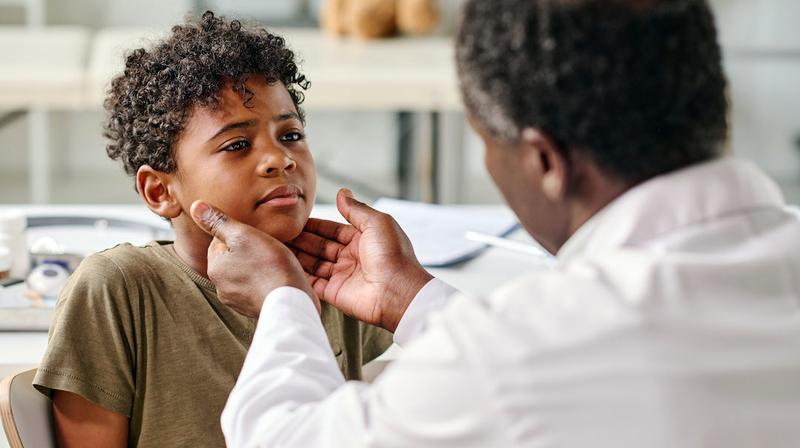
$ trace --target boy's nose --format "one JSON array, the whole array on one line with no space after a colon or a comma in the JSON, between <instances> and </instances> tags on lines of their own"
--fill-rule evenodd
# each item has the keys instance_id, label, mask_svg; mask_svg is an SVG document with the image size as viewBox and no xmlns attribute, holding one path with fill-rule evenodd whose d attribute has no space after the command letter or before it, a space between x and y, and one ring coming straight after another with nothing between
<instances>
[{"instance_id":1,"label":"boy's nose","mask_svg":"<svg viewBox=\"0 0 800 448\"><path fill-rule=\"evenodd\" d=\"M291 172L295 170L298 164L287 154L283 150L274 149L268 151L264 156L263 160L259 167L258 171L260 175L268 177L278 176L284 172Z\"/></svg>"}]
</instances>

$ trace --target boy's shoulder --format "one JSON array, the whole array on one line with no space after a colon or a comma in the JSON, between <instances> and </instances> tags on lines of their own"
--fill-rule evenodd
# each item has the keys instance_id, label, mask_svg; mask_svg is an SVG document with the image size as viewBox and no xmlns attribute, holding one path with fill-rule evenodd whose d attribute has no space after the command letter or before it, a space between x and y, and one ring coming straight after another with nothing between
<instances>
[{"instance_id":1,"label":"boy's shoulder","mask_svg":"<svg viewBox=\"0 0 800 448\"><path fill-rule=\"evenodd\" d=\"M128 243L124 243L88 256L80 264L75 273L82 276L96 276L105 278L130 275L136 278L145 275L156 273L168 268L168 263L164 256L165 250L160 242L153 242L143 246L136 246Z\"/></svg>"},{"instance_id":2,"label":"boy's shoulder","mask_svg":"<svg viewBox=\"0 0 800 448\"><path fill-rule=\"evenodd\" d=\"M114 302L115 309L127 308L127 303L133 296L137 296L145 285L153 285L159 283L163 277L175 272L169 268L165 256L159 252L167 252L159 243L154 242L144 246L136 246L129 244L121 244L86 257L72 274L60 292L56 309L68 308L82 310L95 306L100 309Z\"/></svg>"},{"instance_id":3,"label":"boy's shoulder","mask_svg":"<svg viewBox=\"0 0 800 448\"><path fill-rule=\"evenodd\" d=\"M96 300L127 301L130 297L141 295L143 291L162 291L166 285L175 285L185 280L174 262L170 263L170 255L163 246L164 242L152 242L143 246L137 246L125 243L90 255L84 259L70 277L61 292L59 302L67 302L69 298L79 298L81 302Z\"/></svg>"}]
</instances>

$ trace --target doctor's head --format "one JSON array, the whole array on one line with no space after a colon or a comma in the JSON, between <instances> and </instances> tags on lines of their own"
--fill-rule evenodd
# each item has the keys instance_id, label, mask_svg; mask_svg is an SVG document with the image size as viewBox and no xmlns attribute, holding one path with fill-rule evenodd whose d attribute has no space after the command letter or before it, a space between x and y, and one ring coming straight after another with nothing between
<instances>
[{"instance_id":1,"label":"doctor's head","mask_svg":"<svg viewBox=\"0 0 800 448\"><path fill-rule=\"evenodd\" d=\"M577 228L603 206L628 189L655 176L715 158L721 153L727 134L725 81L713 17L705 0L467 0L457 39L457 61L462 93L470 122L486 144L485 163L491 176L528 231L550 250L555 252Z\"/></svg>"},{"instance_id":2,"label":"doctor's head","mask_svg":"<svg viewBox=\"0 0 800 448\"><path fill-rule=\"evenodd\" d=\"M127 58L124 72L114 79L105 104L108 117L105 128L108 156L122 162L128 174L134 176L137 192L151 210L172 222L179 237L188 236L203 241L210 239L191 219L189 211L194 200L203 199L237 219L285 241L295 238L305 225L315 198L316 182L314 163L305 139L303 111L300 106L307 83L297 67L293 52L287 48L283 39L261 28L247 28L237 21L230 21L207 12L198 20L174 27L171 34L152 48L134 50Z\"/></svg>"}]
</instances>

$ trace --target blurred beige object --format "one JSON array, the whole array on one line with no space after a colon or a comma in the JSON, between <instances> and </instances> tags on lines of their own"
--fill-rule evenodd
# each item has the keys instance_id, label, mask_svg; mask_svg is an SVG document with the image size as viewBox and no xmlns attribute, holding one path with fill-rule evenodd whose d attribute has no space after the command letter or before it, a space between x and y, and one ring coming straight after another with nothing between
<instances>
[{"instance_id":1,"label":"blurred beige object","mask_svg":"<svg viewBox=\"0 0 800 448\"><path fill-rule=\"evenodd\" d=\"M396 31L396 0L350 0L349 4L346 8L346 15L345 19L348 23L349 31L355 36L361 38L379 38L393 35Z\"/></svg>"},{"instance_id":2,"label":"blurred beige object","mask_svg":"<svg viewBox=\"0 0 800 448\"><path fill-rule=\"evenodd\" d=\"M348 0L326 0L323 6L322 15L322 26L323 30L332 35L343 35L347 33L347 29L345 21L346 13L346 7L349 3Z\"/></svg>"},{"instance_id":3,"label":"blurred beige object","mask_svg":"<svg viewBox=\"0 0 800 448\"><path fill-rule=\"evenodd\" d=\"M397 25L400 32L413 35L424 35L429 34L437 28L441 17L441 12L435 0L397 0Z\"/></svg>"},{"instance_id":4,"label":"blurred beige object","mask_svg":"<svg viewBox=\"0 0 800 448\"><path fill-rule=\"evenodd\" d=\"M399 34L420 35L429 34L436 29L441 18L441 13L436 0L326 0L322 13L322 28L329 34L337 36L349 35L364 39L373 39L387 37Z\"/></svg>"},{"instance_id":5,"label":"blurred beige object","mask_svg":"<svg viewBox=\"0 0 800 448\"><path fill-rule=\"evenodd\" d=\"M81 109L83 102L83 90L86 60L90 39L90 31L81 28L65 26L55 26L42 28L11 26L2 26L0 32L0 109L8 109L44 106L65 110Z\"/></svg>"}]
</instances>

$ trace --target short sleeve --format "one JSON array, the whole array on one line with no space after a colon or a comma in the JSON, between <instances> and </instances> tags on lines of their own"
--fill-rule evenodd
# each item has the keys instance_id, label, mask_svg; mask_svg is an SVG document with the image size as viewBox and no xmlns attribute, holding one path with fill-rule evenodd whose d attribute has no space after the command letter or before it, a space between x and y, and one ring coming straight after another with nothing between
<instances>
[{"instance_id":1,"label":"short sleeve","mask_svg":"<svg viewBox=\"0 0 800 448\"><path fill-rule=\"evenodd\" d=\"M56 306L54 319L50 329L48 346L34 380L34 386L41 392L50 396L54 390L68 391L79 395L111 411L130 416L135 387L134 381L135 347L133 316L127 281L123 271L110 259L99 253L84 260L63 289Z\"/></svg>"}]
</instances>

